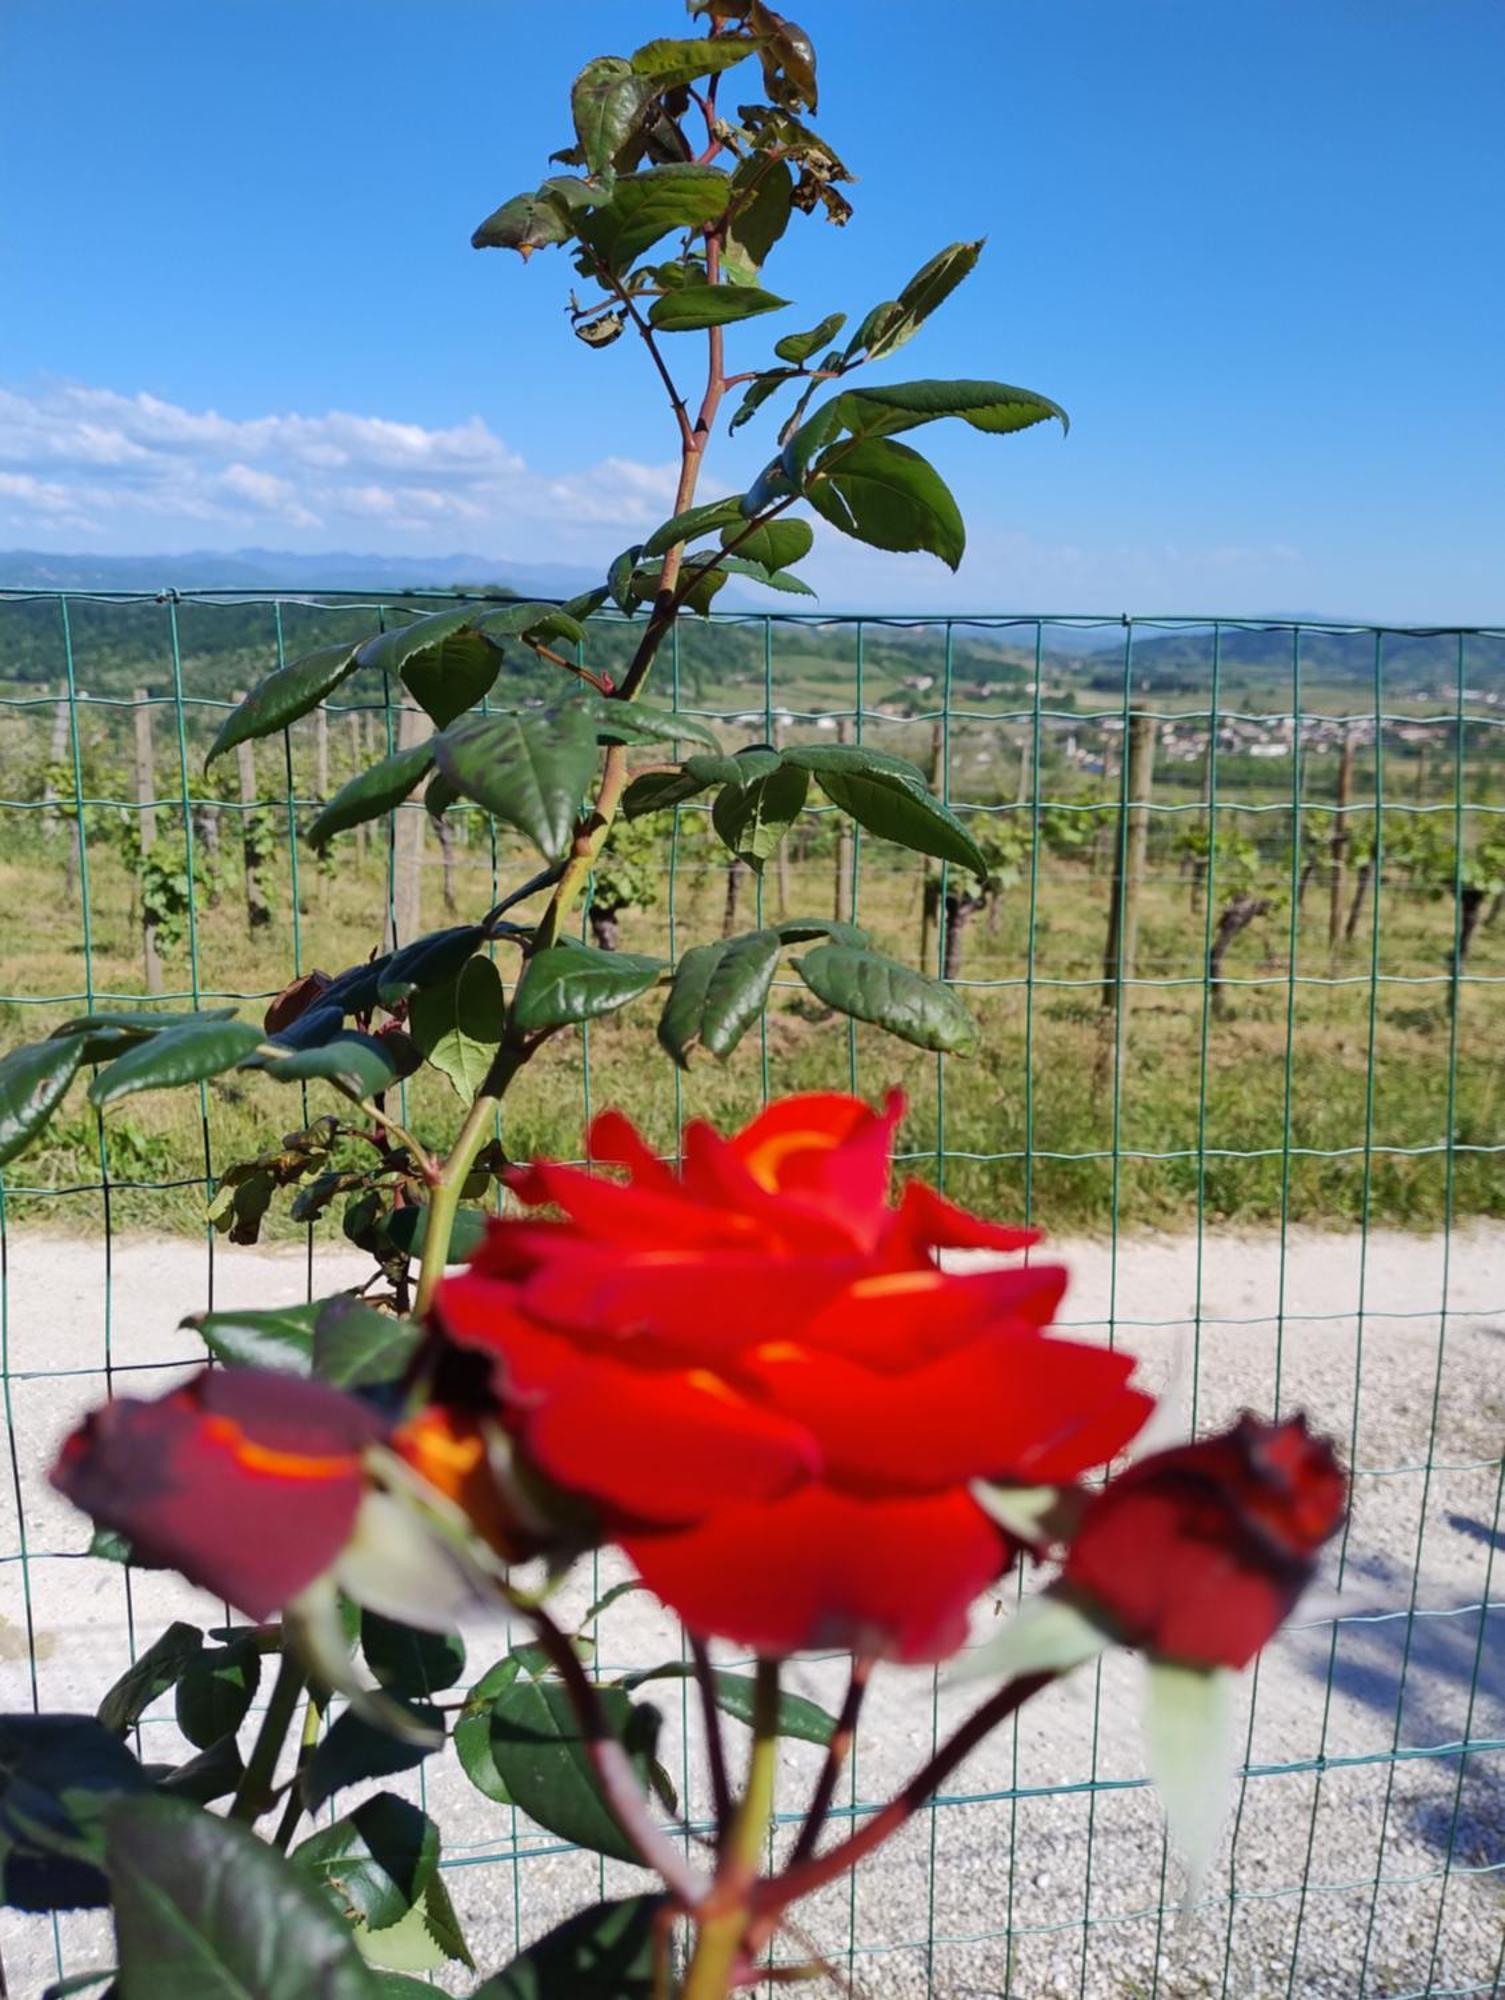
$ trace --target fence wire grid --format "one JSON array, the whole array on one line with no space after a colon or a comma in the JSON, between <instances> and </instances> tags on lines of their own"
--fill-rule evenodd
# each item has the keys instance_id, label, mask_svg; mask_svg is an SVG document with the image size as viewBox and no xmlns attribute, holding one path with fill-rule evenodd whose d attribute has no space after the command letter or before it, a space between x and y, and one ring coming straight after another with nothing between
<instances>
[{"instance_id":1,"label":"fence wire grid","mask_svg":"<svg viewBox=\"0 0 1505 2000\"><path fill-rule=\"evenodd\" d=\"M733 613L681 624L653 692L739 744L839 737L910 755L982 844L994 871L986 888L809 808L759 877L731 866L698 802L648 822L631 866L598 875L581 935L675 958L689 943L790 915L848 916L889 952L951 981L982 1023L973 1059L929 1056L822 1010L786 962L767 1017L728 1064L676 1069L654 1048L652 1004L559 1039L507 1107L508 1150L578 1158L591 1111L621 1102L669 1157L693 1115L728 1123L789 1088L906 1089L904 1164L970 1205L1047 1227L1074 1269L1063 1324L1136 1351L1188 1430L1304 1405L1352 1466L1356 1501L1314 1603L1246 1678L1228 1825L1190 1888L1166 1846L1144 1773L1130 1663L1110 1659L968 1764L879 1867L821 1896L777 1959L820 1954L857 1995L1320 1995L1387 2000L1500 1992L1505 1970L1505 1607L1497 1577L1505 1470L1505 1070L1498 997L1505 970L1505 629L1407 630L1310 622L1014 615L943 619ZM0 1049L121 1001L261 1008L290 979L482 912L532 870L521 846L473 807L431 822L417 798L318 857L302 838L317 804L362 766L428 728L396 688L362 674L289 730L204 770L204 751L240 692L297 655L460 600L464 593L0 592ZM12 1479L0 1519L0 1684L5 1708L84 1709L174 1614L216 1621L170 1578L84 1558L89 1535L45 1484L56 1439L102 1393L162 1387L201 1349L175 1322L190 1309L317 1297L357 1270L335 1220L301 1229L274 1207L254 1248L230 1243L204 1219L224 1172L326 1105L225 1079L96 1115L73 1105L0 1179L0 1363ZM483 1802L439 1760L389 1784L426 1802L446 1831L445 1880L487 1970L586 1896L634 1878ZM859 1742L837 1826L873 1811L961 1708L945 1677L892 1672ZM110 1961L102 1918L7 1916L5 1966L17 1994ZM707 1787L687 1702L673 1692L661 1740L690 1840L707 1825ZM644 1664L653 1624L629 1597L598 1621L600 1674ZM458 1124L459 1099L429 1076L404 1087L403 1122L434 1143ZM168 1701L136 1731L148 1759L182 1753ZM787 1754L775 1840L800 1816L800 1748ZM489 704L542 692L532 668L506 664ZM610 667L632 628L593 620L590 657ZM835 1702L838 1662L805 1662L801 1690ZM604 1559L582 1584L582 1606L617 1574ZM435 1983L467 1992L475 1977L448 1965Z\"/></svg>"}]
</instances>

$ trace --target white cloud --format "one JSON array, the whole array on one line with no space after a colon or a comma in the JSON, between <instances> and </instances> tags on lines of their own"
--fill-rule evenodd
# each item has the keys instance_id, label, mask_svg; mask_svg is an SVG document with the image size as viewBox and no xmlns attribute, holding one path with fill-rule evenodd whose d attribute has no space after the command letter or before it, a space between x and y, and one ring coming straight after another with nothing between
<instances>
[{"instance_id":1,"label":"white cloud","mask_svg":"<svg viewBox=\"0 0 1505 2000\"><path fill-rule=\"evenodd\" d=\"M350 538L416 553L453 546L458 532L485 553L572 560L611 554L630 528L655 525L673 505L674 469L614 458L575 470L536 472L479 417L437 428L341 410L315 416L291 412L235 420L212 410L191 410L145 392L131 395L78 383L50 383L0 389L0 539L34 542L62 524L102 547L164 546L175 536L230 546L240 537L276 532L295 547L334 548Z\"/></svg>"}]
</instances>

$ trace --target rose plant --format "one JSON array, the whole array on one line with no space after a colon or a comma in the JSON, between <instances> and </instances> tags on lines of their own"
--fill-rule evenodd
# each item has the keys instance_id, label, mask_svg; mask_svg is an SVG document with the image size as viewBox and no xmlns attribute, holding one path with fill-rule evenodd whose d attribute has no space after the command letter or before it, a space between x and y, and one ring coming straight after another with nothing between
<instances>
[{"instance_id":1,"label":"rose plant","mask_svg":"<svg viewBox=\"0 0 1505 2000\"><path fill-rule=\"evenodd\" d=\"M855 326L833 311L733 373L727 330L782 308L762 269L794 214L846 220L848 169L814 127L817 65L808 36L759 0L690 0L705 32L589 62L570 93L575 135L551 176L483 221L478 246L565 252L588 296L570 295L572 327L591 350L633 332L667 398L681 459L674 515L569 604L477 601L307 656L269 676L227 719L210 753L284 730L353 675L385 675L430 716L435 732L361 772L311 822L316 846L424 791L436 816L465 799L537 849L540 866L476 919L281 988L258 1025L224 1011L111 1010L78 1018L0 1062L0 1165L31 1141L85 1070L95 1106L244 1069L331 1091L337 1107L225 1174L210 1214L242 1242L283 1190L300 1220L342 1204L345 1233L376 1259L370 1284L299 1308L214 1309L195 1318L210 1364L159 1398L115 1397L61 1443L53 1483L95 1521L97 1554L177 1570L237 1614L208 1628L174 1623L105 1695L97 1715L0 1718L0 1872L7 1901L32 1912L110 1906L118 1965L98 1975L126 2000L218 1993L359 2000L423 1990L412 1974L472 1962L442 1880L439 1827L381 1781L452 1744L470 1781L562 1838L650 1870L654 1885L579 1913L475 1990L493 2000L714 2000L753 1982L794 1905L897 1831L993 1727L1108 1644L1141 1650L1151 1686L1149 1752L1177 1809L1176 1767L1214 1753L1220 1688L1280 1626L1342 1515L1346 1486L1330 1450L1294 1418L1135 1457L1153 1407L1128 1354L1054 1330L1067 1274L1034 1254L1038 1235L971 1215L919 1181L890 1186L902 1103L820 1094L780 1099L731 1136L694 1122L668 1162L616 1111L591 1126L588 1169L505 1158L496 1116L512 1082L550 1039L662 989L659 1041L675 1063L730 1055L764 1008L784 949L821 1002L930 1050L964 1054L976 1029L951 989L883 956L853 924L793 919L686 949L673 966L575 935L616 826L705 795L728 852L759 869L802 814L812 783L871 834L988 877L987 857L909 763L861 744L725 747L713 730L646 697L655 660L682 612L704 613L728 577L791 591L814 536L802 506L870 546L961 558L963 522L935 467L897 436L950 416L999 434L1062 415L1049 399L990 380L867 382L972 269L982 245L953 243ZM834 1840L826 1824L872 1673L956 1657L975 1607L1021 1566L1040 1582L961 1669L997 1684L897 1794ZM600 1680L585 1631L554 1608L577 1560L604 1547L684 1625L686 1661ZM639 1686L683 1670L699 1688L711 1799L708 1825L682 1824ZM745 490L704 502L698 480L730 389L735 433L778 395L794 398L772 457ZM396 1087L428 1060L469 1100L459 1132L440 1150L402 1124ZM769 1862L776 1744L787 1733L825 1746L803 1819ZM448 1705L435 1700L467 1674L460 1624L501 1609L529 1633ZM193 1756L169 1768L141 1763L124 1739L167 1692ZM850 1660L838 1715L793 1694L784 1665L809 1650ZM693 335L705 362L697 400L670 363ZM630 642L620 674L603 667L590 622ZM755 100L726 107L738 65Z\"/></svg>"}]
</instances>

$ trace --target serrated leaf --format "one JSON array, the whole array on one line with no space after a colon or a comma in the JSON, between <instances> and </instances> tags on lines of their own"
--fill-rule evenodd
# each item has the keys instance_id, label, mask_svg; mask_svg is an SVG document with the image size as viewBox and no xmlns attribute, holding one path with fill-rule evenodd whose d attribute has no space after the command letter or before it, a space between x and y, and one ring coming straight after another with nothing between
<instances>
[{"instance_id":1,"label":"serrated leaf","mask_svg":"<svg viewBox=\"0 0 1505 2000\"><path fill-rule=\"evenodd\" d=\"M603 1797L578 1719L562 1682L551 1678L540 1679L525 1671L502 1690L491 1706L491 1748L498 1774L515 1804L543 1828L574 1844L625 1862L637 1859L636 1851ZM602 1686L598 1694L608 1728L621 1740L646 1791L660 1722L658 1711L647 1705L634 1705L620 1689Z\"/></svg>"},{"instance_id":2,"label":"serrated leaf","mask_svg":"<svg viewBox=\"0 0 1505 2000\"><path fill-rule=\"evenodd\" d=\"M698 1044L717 1057L726 1058L765 1009L782 945L777 931L764 929L688 949L680 958L658 1031L659 1042L680 1066L687 1067L691 1053Z\"/></svg>"},{"instance_id":3,"label":"serrated leaf","mask_svg":"<svg viewBox=\"0 0 1505 2000\"><path fill-rule=\"evenodd\" d=\"M795 378L797 371L793 369L778 369L759 374L748 386L728 426L729 436L742 428L785 382ZM738 510L740 515L743 511L739 497Z\"/></svg>"},{"instance_id":4,"label":"serrated leaf","mask_svg":"<svg viewBox=\"0 0 1505 2000\"><path fill-rule=\"evenodd\" d=\"M529 837L548 861L560 861L569 849L585 794L596 769L598 702L570 701L553 710L525 716L469 716L434 740L439 768L464 795Z\"/></svg>"},{"instance_id":5,"label":"serrated leaf","mask_svg":"<svg viewBox=\"0 0 1505 2000\"><path fill-rule=\"evenodd\" d=\"M1227 1670L1190 1667L1163 1660L1146 1659L1144 1739L1148 1769L1160 1795L1171 1840L1199 1883L1209 1864L1230 1796L1233 1762L1231 1751L1233 1677Z\"/></svg>"},{"instance_id":6,"label":"serrated leaf","mask_svg":"<svg viewBox=\"0 0 1505 2000\"><path fill-rule=\"evenodd\" d=\"M187 1315L179 1324L194 1328L215 1358L228 1365L266 1368L302 1376L311 1373L315 1323L326 1301L313 1301L284 1307L257 1309L220 1309Z\"/></svg>"},{"instance_id":7,"label":"serrated leaf","mask_svg":"<svg viewBox=\"0 0 1505 2000\"><path fill-rule=\"evenodd\" d=\"M631 58L631 67L638 74L649 78L659 91L669 90L728 69L755 52L759 45L757 39L746 37L725 37L715 40L696 37L683 39L661 38L649 42L637 50Z\"/></svg>"},{"instance_id":8,"label":"serrated leaf","mask_svg":"<svg viewBox=\"0 0 1505 2000\"><path fill-rule=\"evenodd\" d=\"M107 1692L100 1703L96 1718L104 1727L124 1736L159 1696L173 1687L202 1652L203 1636L198 1627L176 1620L141 1654Z\"/></svg>"},{"instance_id":9,"label":"serrated leaf","mask_svg":"<svg viewBox=\"0 0 1505 2000\"><path fill-rule=\"evenodd\" d=\"M403 1377L421 1338L421 1330L413 1320L379 1311L348 1292L322 1302L315 1318L312 1341L312 1374L343 1389L371 1388L395 1383Z\"/></svg>"},{"instance_id":10,"label":"serrated leaf","mask_svg":"<svg viewBox=\"0 0 1505 2000\"><path fill-rule=\"evenodd\" d=\"M464 1673L466 1655L464 1643L455 1633L420 1630L366 1609L361 1616L361 1648L367 1662L380 1685L397 1694L426 1699L456 1684Z\"/></svg>"},{"instance_id":11,"label":"serrated leaf","mask_svg":"<svg viewBox=\"0 0 1505 2000\"><path fill-rule=\"evenodd\" d=\"M944 418L956 418L987 434L1009 434L1052 419L1069 428L1069 418L1060 406L1040 394L995 381L937 379L848 390L827 407L854 436L887 436Z\"/></svg>"},{"instance_id":12,"label":"serrated leaf","mask_svg":"<svg viewBox=\"0 0 1505 2000\"><path fill-rule=\"evenodd\" d=\"M329 1896L348 1921L359 1919L375 1930L398 1923L420 1899L439 1866L440 1829L415 1805L383 1790L327 1827L321 1828L293 1850L290 1860Z\"/></svg>"},{"instance_id":13,"label":"serrated leaf","mask_svg":"<svg viewBox=\"0 0 1505 2000\"><path fill-rule=\"evenodd\" d=\"M804 807L809 787L809 772L783 762L769 774L746 785L727 785L719 792L711 815L715 829L728 849L760 873L766 859L773 854Z\"/></svg>"},{"instance_id":14,"label":"serrated leaf","mask_svg":"<svg viewBox=\"0 0 1505 2000\"><path fill-rule=\"evenodd\" d=\"M692 331L730 323L782 309L789 304L788 300L753 286L733 285L689 284L655 298L648 314L649 323L658 332Z\"/></svg>"},{"instance_id":15,"label":"serrated leaf","mask_svg":"<svg viewBox=\"0 0 1505 2000\"><path fill-rule=\"evenodd\" d=\"M516 195L493 211L474 231L470 240L474 248L502 247L516 250L525 260L534 250L562 243L574 234L583 213L601 201L601 189L575 176L554 176L545 180L537 190Z\"/></svg>"},{"instance_id":16,"label":"serrated leaf","mask_svg":"<svg viewBox=\"0 0 1505 2000\"><path fill-rule=\"evenodd\" d=\"M733 173L730 215L723 231L722 270L731 283L745 287L754 283L768 254L787 228L791 212L794 177L784 161L770 163L766 155L753 154Z\"/></svg>"},{"instance_id":17,"label":"serrated leaf","mask_svg":"<svg viewBox=\"0 0 1505 2000\"><path fill-rule=\"evenodd\" d=\"M481 613L473 606L463 606L450 611L432 614L374 636L357 650L356 665L380 670L398 678L440 730L484 697L497 678L502 659L501 645L481 626Z\"/></svg>"},{"instance_id":18,"label":"serrated leaf","mask_svg":"<svg viewBox=\"0 0 1505 2000\"><path fill-rule=\"evenodd\" d=\"M88 1091L90 1102L101 1107L142 1090L177 1087L211 1078L237 1066L263 1042L263 1032L248 1023L232 1019L190 1019L126 1050L96 1076Z\"/></svg>"},{"instance_id":19,"label":"serrated leaf","mask_svg":"<svg viewBox=\"0 0 1505 2000\"><path fill-rule=\"evenodd\" d=\"M0 1063L0 1168L17 1156L46 1125L78 1071L88 1035L78 1033L59 1039L51 1039L15 1048Z\"/></svg>"},{"instance_id":20,"label":"serrated leaf","mask_svg":"<svg viewBox=\"0 0 1505 2000\"><path fill-rule=\"evenodd\" d=\"M465 1944L442 1874L435 1873L427 1882L417 1903L395 1924L377 1930L356 1919L355 1929L358 1947L368 1966L394 1972L436 1971L450 1960L472 1968L474 1963Z\"/></svg>"},{"instance_id":21,"label":"serrated leaf","mask_svg":"<svg viewBox=\"0 0 1505 2000\"><path fill-rule=\"evenodd\" d=\"M506 1007L505 992L495 964L483 955L469 958L454 981L416 993L409 1004L408 1031L427 1061L447 1078L465 1103L471 1103L480 1089L501 1042Z\"/></svg>"},{"instance_id":22,"label":"serrated leaf","mask_svg":"<svg viewBox=\"0 0 1505 2000\"><path fill-rule=\"evenodd\" d=\"M719 218L729 201L730 177L718 167L672 161L617 178L609 199L578 220L579 237L609 273L622 272L665 234L703 227Z\"/></svg>"},{"instance_id":23,"label":"serrated leaf","mask_svg":"<svg viewBox=\"0 0 1505 2000\"><path fill-rule=\"evenodd\" d=\"M255 1054L244 1066L257 1069L282 1082L331 1081L364 1100L381 1094L399 1077L399 1066L386 1044L376 1037L352 1031L337 1033L310 1046L290 1050L285 1056Z\"/></svg>"},{"instance_id":24,"label":"serrated leaf","mask_svg":"<svg viewBox=\"0 0 1505 2000\"><path fill-rule=\"evenodd\" d=\"M693 779L702 787L726 784L746 785L767 777L779 768L783 759L780 751L768 745L759 744L744 747L732 755L696 753L684 760L683 769L686 776Z\"/></svg>"},{"instance_id":25,"label":"serrated leaf","mask_svg":"<svg viewBox=\"0 0 1505 2000\"><path fill-rule=\"evenodd\" d=\"M194 1656L176 1684L176 1718L183 1735L199 1750L205 1750L239 1731L260 1683L261 1659L254 1639L248 1635L223 1645L203 1649Z\"/></svg>"},{"instance_id":26,"label":"serrated leaf","mask_svg":"<svg viewBox=\"0 0 1505 2000\"><path fill-rule=\"evenodd\" d=\"M655 984L664 967L664 960L620 951L605 951L574 944L549 947L529 959L513 999L513 1023L524 1032L538 1032L597 1017L627 1004Z\"/></svg>"},{"instance_id":27,"label":"serrated leaf","mask_svg":"<svg viewBox=\"0 0 1505 2000\"><path fill-rule=\"evenodd\" d=\"M980 241L952 243L932 258L906 283L897 300L874 309L847 348L848 357L864 349L868 360L876 360L895 351L913 337L918 328L974 268L984 244Z\"/></svg>"},{"instance_id":28,"label":"serrated leaf","mask_svg":"<svg viewBox=\"0 0 1505 2000\"><path fill-rule=\"evenodd\" d=\"M825 1746L829 1743L836 1727L836 1719L812 1700L790 1693L780 1693L775 1730L778 1735ZM753 1724L756 1681L751 1675L713 1669L712 1677L718 1709L750 1728ZM695 1667L689 1662L673 1661L633 1672L620 1683L628 1692L650 1682L668 1679L684 1680L694 1677Z\"/></svg>"},{"instance_id":29,"label":"serrated leaf","mask_svg":"<svg viewBox=\"0 0 1505 2000\"><path fill-rule=\"evenodd\" d=\"M887 438L866 438L833 446L829 458L817 458L802 489L820 514L843 532L867 545L895 552L930 552L956 570L965 550L965 528L955 500L936 469L918 453Z\"/></svg>"},{"instance_id":30,"label":"serrated leaf","mask_svg":"<svg viewBox=\"0 0 1505 2000\"><path fill-rule=\"evenodd\" d=\"M691 541L727 525L741 521L741 495L734 495L698 506L672 517L658 528L641 547L639 554L649 558L661 557L677 544Z\"/></svg>"},{"instance_id":31,"label":"serrated leaf","mask_svg":"<svg viewBox=\"0 0 1505 2000\"><path fill-rule=\"evenodd\" d=\"M316 650L273 672L245 697L222 724L205 759L206 765L240 743L275 734L316 707L355 670L357 647L337 644Z\"/></svg>"},{"instance_id":32,"label":"serrated leaf","mask_svg":"<svg viewBox=\"0 0 1505 2000\"><path fill-rule=\"evenodd\" d=\"M393 752L346 783L316 816L307 830L307 840L316 848L323 845L337 833L390 812L406 800L434 763L436 741L432 739Z\"/></svg>"},{"instance_id":33,"label":"serrated leaf","mask_svg":"<svg viewBox=\"0 0 1505 2000\"><path fill-rule=\"evenodd\" d=\"M781 518L766 522L749 530L739 516L737 523L724 528L720 539L724 549L735 544L737 554L746 560L758 564L767 570L776 572L808 555L815 537L809 523L801 519Z\"/></svg>"},{"instance_id":34,"label":"serrated leaf","mask_svg":"<svg viewBox=\"0 0 1505 2000\"><path fill-rule=\"evenodd\" d=\"M706 789L706 784L681 770L677 771L645 773L632 780L623 794L621 810L624 818L634 820L651 813L669 809L697 795Z\"/></svg>"},{"instance_id":35,"label":"serrated leaf","mask_svg":"<svg viewBox=\"0 0 1505 2000\"><path fill-rule=\"evenodd\" d=\"M786 593L813 597L817 594L802 578L787 570L767 570L762 564L747 560L740 556L725 553L713 559L719 574L741 576L757 584ZM691 576L695 573L692 566L686 573Z\"/></svg>"},{"instance_id":36,"label":"serrated leaf","mask_svg":"<svg viewBox=\"0 0 1505 2000\"><path fill-rule=\"evenodd\" d=\"M654 1926L664 1898L644 1895L619 1901L603 1902L576 1914L546 1934L474 1993L473 2000L649 2000L653 1990Z\"/></svg>"},{"instance_id":37,"label":"serrated leaf","mask_svg":"<svg viewBox=\"0 0 1505 2000\"><path fill-rule=\"evenodd\" d=\"M1029 1599L1009 1615L995 1635L966 1654L951 1676L957 1681L989 1677L1003 1682L1039 1672L1066 1672L1095 1658L1113 1642L1112 1634L1070 1598L1047 1591Z\"/></svg>"},{"instance_id":38,"label":"serrated leaf","mask_svg":"<svg viewBox=\"0 0 1505 2000\"><path fill-rule=\"evenodd\" d=\"M349 1929L326 1899L289 1860L243 1826L179 1801L144 1797L114 1807L107 1824L106 1860L113 1889L121 2000L296 2000L375 2000L376 1989L354 1945Z\"/></svg>"},{"instance_id":39,"label":"serrated leaf","mask_svg":"<svg viewBox=\"0 0 1505 2000\"><path fill-rule=\"evenodd\" d=\"M901 772L888 769L876 763L864 766L856 764L815 766L815 776L830 800L872 834L913 850L964 866L985 881L989 864L961 821L943 804Z\"/></svg>"},{"instance_id":40,"label":"serrated leaf","mask_svg":"<svg viewBox=\"0 0 1505 2000\"><path fill-rule=\"evenodd\" d=\"M948 987L876 952L851 946L831 944L818 947L794 963L805 983L824 1003L846 1014L881 1027L916 1046L939 1052L965 1053L976 1043L977 1023Z\"/></svg>"},{"instance_id":41,"label":"serrated leaf","mask_svg":"<svg viewBox=\"0 0 1505 2000\"><path fill-rule=\"evenodd\" d=\"M702 743L719 752L719 740L711 726L703 720L638 699L631 703L603 702L597 734L601 740L634 743L672 743L683 740Z\"/></svg>"},{"instance_id":42,"label":"serrated leaf","mask_svg":"<svg viewBox=\"0 0 1505 2000\"><path fill-rule=\"evenodd\" d=\"M455 980L464 964L480 949L486 938L481 925L460 925L427 934L391 954L377 983L377 996L382 1006L391 1008L415 992Z\"/></svg>"},{"instance_id":43,"label":"serrated leaf","mask_svg":"<svg viewBox=\"0 0 1505 2000\"><path fill-rule=\"evenodd\" d=\"M831 341L845 324L847 315L838 311L825 316L814 328L802 333L786 335L775 344L774 352L780 359L793 364L802 364L813 354Z\"/></svg>"},{"instance_id":44,"label":"serrated leaf","mask_svg":"<svg viewBox=\"0 0 1505 2000\"><path fill-rule=\"evenodd\" d=\"M574 126L588 168L593 175L605 172L632 132L654 95L653 81L636 73L625 59L608 55L588 62L576 76L571 90L571 107Z\"/></svg>"}]
</instances>

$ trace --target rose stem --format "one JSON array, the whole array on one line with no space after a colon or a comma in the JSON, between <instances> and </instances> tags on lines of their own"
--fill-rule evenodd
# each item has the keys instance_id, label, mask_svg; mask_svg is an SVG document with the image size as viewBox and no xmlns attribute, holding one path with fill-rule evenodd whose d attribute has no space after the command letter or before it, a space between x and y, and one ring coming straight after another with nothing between
<instances>
[{"instance_id":1,"label":"rose stem","mask_svg":"<svg viewBox=\"0 0 1505 2000\"><path fill-rule=\"evenodd\" d=\"M695 1946L680 2000L724 2000L730 1989L751 1911L751 1896L757 1877L773 1811L779 1701L779 1670L777 1660L758 1659L752 1719L753 1739L746 1786L724 1843L716 1883L699 1916Z\"/></svg>"},{"instance_id":2,"label":"rose stem","mask_svg":"<svg viewBox=\"0 0 1505 2000\"><path fill-rule=\"evenodd\" d=\"M328 1698L327 1692L315 1685L309 1689L294 1778L289 1790L282 1819L277 1829L274 1842L276 1847L285 1852L304 1810L303 1794L300 1780L310 1761L317 1745Z\"/></svg>"},{"instance_id":3,"label":"rose stem","mask_svg":"<svg viewBox=\"0 0 1505 2000\"><path fill-rule=\"evenodd\" d=\"M707 1647L703 1641L692 1634L689 1641L702 1706L707 1748L708 1765L716 1818L718 1847L726 1837L732 1814L732 1802L714 1673Z\"/></svg>"},{"instance_id":4,"label":"rose stem","mask_svg":"<svg viewBox=\"0 0 1505 2000\"><path fill-rule=\"evenodd\" d=\"M915 1812L928 1803L943 1781L997 1725L1057 1677L1052 1671L1021 1676L1005 1685L968 1718L892 1800L855 1833L835 1847L757 1885L752 1900L761 1922L750 1938L752 1948L768 1932L779 1911L855 1866L857 1862L901 1828Z\"/></svg>"},{"instance_id":5,"label":"rose stem","mask_svg":"<svg viewBox=\"0 0 1505 2000\"><path fill-rule=\"evenodd\" d=\"M854 1655L847 1692L807 1814L789 1856L786 1870L802 1864L813 1852L832 1802L837 1782L849 1756L873 1664L870 1656Z\"/></svg>"},{"instance_id":6,"label":"rose stem","mask_svg":"<svg viewBox=\"0 0 1505 2000\"><path fill-rule=\"evenodd\" d=\"M252 1823L271 1803L272 1784L280 1754L306 1679L302 1665L292 1653L283 1651L272 1693L250 1756L230 1808L230 1818Z\"/></svg>"}]
</instances>

